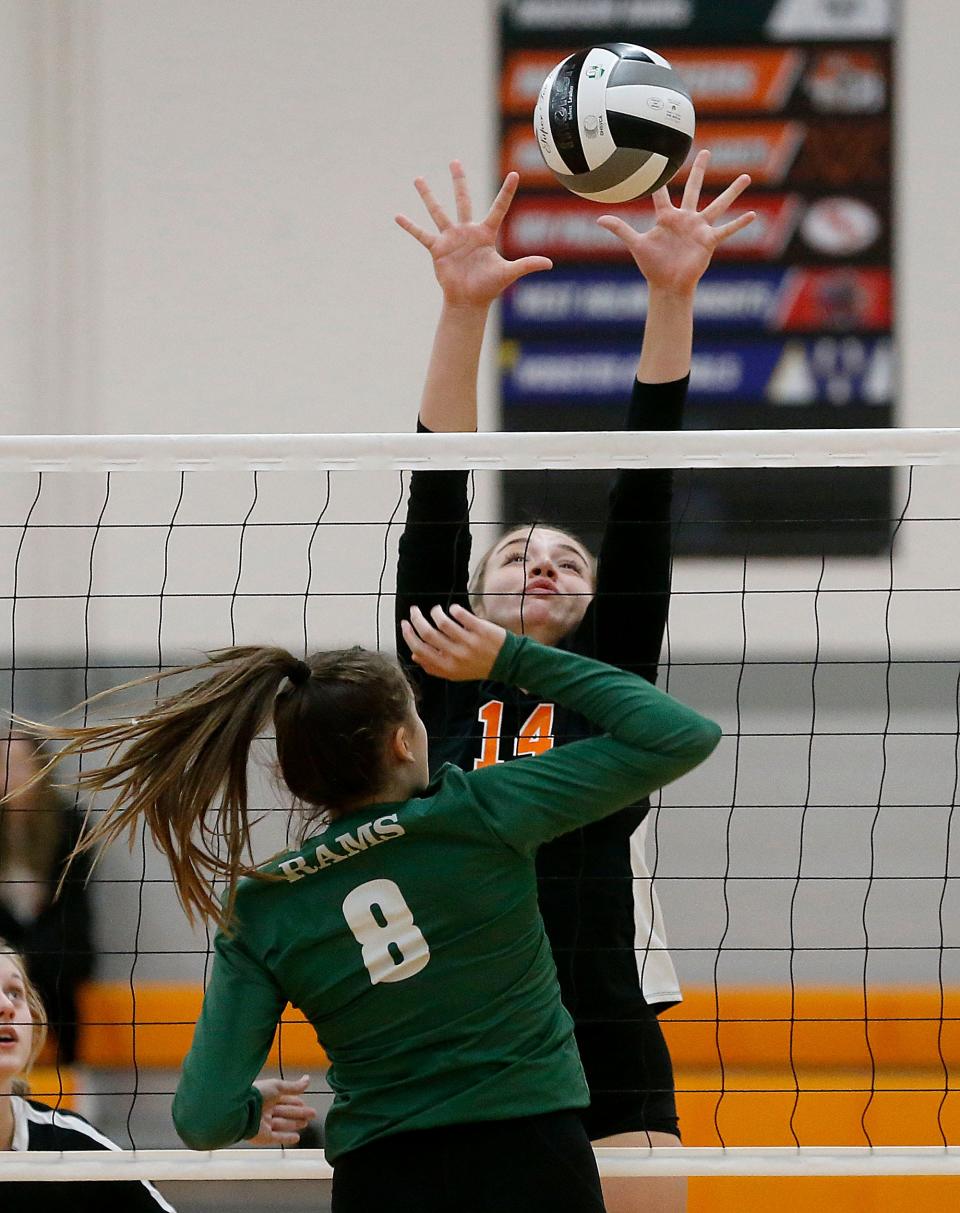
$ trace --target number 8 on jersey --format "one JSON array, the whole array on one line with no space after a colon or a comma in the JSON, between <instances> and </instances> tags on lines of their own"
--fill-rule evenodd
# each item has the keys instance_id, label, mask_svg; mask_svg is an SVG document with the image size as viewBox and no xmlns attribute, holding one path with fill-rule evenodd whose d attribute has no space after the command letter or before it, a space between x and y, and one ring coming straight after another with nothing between
<instances>
[{"instance_id":1,"label":"number 8 on jersey","mask_svg":"<svg viewBox=\"0 0 960 1213\"><path fill-rule=\"evenodd\" d=\"M362 958L373 984L399 982L412 977L426 966L431 956L426 940L413 920L412 913L399 888L392 880L378 879L363 884L351 891L343 901L342 911L348 926L360 945Z\"/></svg>"}]
</instances>

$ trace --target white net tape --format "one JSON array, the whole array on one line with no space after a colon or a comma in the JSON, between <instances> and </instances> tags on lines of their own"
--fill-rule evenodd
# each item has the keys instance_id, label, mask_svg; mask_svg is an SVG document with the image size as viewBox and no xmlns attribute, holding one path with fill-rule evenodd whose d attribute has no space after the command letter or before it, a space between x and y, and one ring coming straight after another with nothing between
<instances>
[{"instance_id":1,"label":"white net tape","mask_svg":"<svg viewBox=\"0 0 960 1213\"><path fill-rule=\"evenodd\" d=\"M137 435L0 436L0 471L368 471L418 469L606 469L636 467L715 468L957 465L960 461L960 429L911 429L783 430L433 434Z\"/></svg>"},{"instance_id":2,"label":"white net tape","mask_svg":"<svg viewBox=\"0 0 960 1213\"><path fill-rule=\"evenodd\" d=\"M654 1176L722 1177L745 1176L953 1176L960 1175L960 1147L885 1147L625 1148L600 1147L595 1150L600 1174L605 1177ZM331 1179L333 1171L320 1150L230 1150L208 1153L179 1150L40 1152L21 1154L0 1160L0 1179L41 1182L124 1180L180 1181L315 1180Z\"/></svg>"}]
</instances>

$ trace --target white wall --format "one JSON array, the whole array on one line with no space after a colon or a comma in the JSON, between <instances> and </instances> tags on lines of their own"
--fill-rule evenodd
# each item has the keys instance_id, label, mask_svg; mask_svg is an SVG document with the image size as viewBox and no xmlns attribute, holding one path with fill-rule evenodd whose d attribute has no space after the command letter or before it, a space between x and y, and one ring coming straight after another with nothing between
<instances>
[{"instance_id":1,"label":"white wall","mask_svg":"<svg viewBox=\"0 0 960 1213\"><path fill-rule=\"evenodd\" d=\"M34 369L51 355L63 365L58 384L39 399L25 370L5 405L5 430L106 432L406 429L410 424L438 298L425 253L392 224L395 211L419 207L411 178L425 172L442 186L447 161L458 154L472 170L480 201L490 193L494 143L492 26L486 3L340 4L313 0L5 0L2 6L5 89L14 94L2 134L11 170L0 199L11 253L29 243L19 230L33 218L30 276L51 256L58 261L43 307L68 316L52 338L35 329L26 349L8 350L9 326L5 325L4 360ZM29 315L29 291L18 292L20 318Z\"/></svg>"}]
</instances>

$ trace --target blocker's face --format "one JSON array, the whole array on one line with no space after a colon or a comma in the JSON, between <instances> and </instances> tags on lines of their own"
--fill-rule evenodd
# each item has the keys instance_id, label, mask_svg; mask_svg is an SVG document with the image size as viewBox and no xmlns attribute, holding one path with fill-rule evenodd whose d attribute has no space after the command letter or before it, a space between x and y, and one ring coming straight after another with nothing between
<instances>
[{"instance_id":1,"label":"blocker's face","mask_svg":"<svg viewBox=\"0 0 960 1213\"><path fill-rule=\"evenodd\" d=\"M510 532L494 546L487 560L480 592L479 614L515 633L529 635L544 644L556 644L578 626L595 592L591 558L581 543L563 531L540 527L531 530L525 527Z\"/></svg>"},{"instance_id":2,"label":"blocker's face","mask_svg":"<svg viewBox=\"0 0 960 1213\"><path fill-rule=\"evenodd\" d=\"M8 1093L13 1079L25 1070L31 1053L34 1029L32 1017L26 996L26 985L22 971L9 955L0 954L0 1092Z\"/></svg>"}]
</instances>

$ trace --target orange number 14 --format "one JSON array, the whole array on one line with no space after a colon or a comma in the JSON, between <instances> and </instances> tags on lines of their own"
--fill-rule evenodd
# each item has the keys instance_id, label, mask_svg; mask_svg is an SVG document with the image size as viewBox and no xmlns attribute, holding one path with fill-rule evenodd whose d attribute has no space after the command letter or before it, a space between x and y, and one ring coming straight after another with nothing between
<instances>
[{"instance_id":1,"label":"orange number 14","mask_svg":"<svg viewBox=\"0 0 960 1213\"><path fill-rule=\"evenodd\" d=\"M554 714L554 704L544 702L536 707L525 722L516 738L515 756L536 755L542 754L552 749L554 742L553 734Z\"/></svg>"},{"instance_id":2,"label":"orange number 14","mask_svg":"<svg viewBox=\"0 0 960 1213\"><path fill-rule=\"evenodd\" d=\"M516 738L514 752L517 757L543 754L553 747L554 704L539 704L529 715ZM504 761L499 756L502 731L503 701L493 700L484 704L479 710L478 717L483 727L480 756L474 760L474 770Z\"/></svg>"},{"instance_id":3,"label":"orange number 14","mask_svg":"<svg viewBox=\"0 0 960 1213\"><path fill-rule=\"evenodd\" d=\"M480 708L478 716L483 728L483 733L480 756L474 760L474 770L501 762L499 756L499 746L501 734L503 711L503 701L494 700L486 703Z\"/></svg>"}]
</instances>

